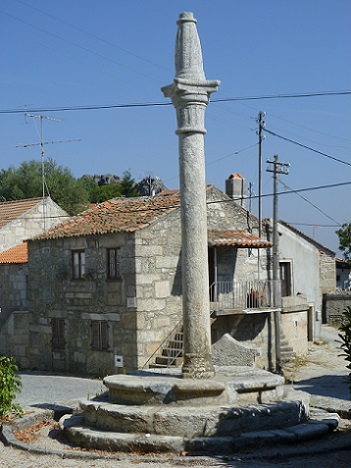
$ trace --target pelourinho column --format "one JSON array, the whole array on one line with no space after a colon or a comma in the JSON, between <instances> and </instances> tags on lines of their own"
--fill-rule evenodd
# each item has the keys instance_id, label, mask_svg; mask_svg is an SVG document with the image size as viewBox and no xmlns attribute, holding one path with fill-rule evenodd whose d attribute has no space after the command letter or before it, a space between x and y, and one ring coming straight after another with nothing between
<instances>
[{"instance_id":1,"label":"pelourinho column","mask_svg":"<svg viewBox=\"0 0 351 468\"><path fill-rule=\"evenodd\" d=\"M176 110L178 128L176 132L179 137L179 158L182 234L182 275L184 338L184 362L182 374L184 378L206 379L214 376L214 369L212 365L209 290L208 260L207 222L205 165L204 156L204 115L211 93L217 90L220 81L206 81L203 67L201 47L196 28L196 21L190 11L179 15L175 62L176 74L173 84L162 88L164 95L170 97Z\"/></svg>"}]
</instances>

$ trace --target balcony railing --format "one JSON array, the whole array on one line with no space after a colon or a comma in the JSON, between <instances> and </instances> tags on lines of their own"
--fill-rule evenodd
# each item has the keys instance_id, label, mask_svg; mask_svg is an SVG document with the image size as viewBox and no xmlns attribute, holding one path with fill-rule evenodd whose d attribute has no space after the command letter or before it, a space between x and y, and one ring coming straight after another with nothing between
<instances>
[{"instance_id":1,"label":"balcony railing","mask_svg":"<svg viewBox=\"0 0 351 468\"><path fill-rule=\"evenodd\" d=\"M281 306L281 280L260 280L255 279L251 280L230 282L222 281L214 283L210 286L210 293L211 311L230 310L242 310L263 309L277 307Z\"/></svg>"}]
</instances>

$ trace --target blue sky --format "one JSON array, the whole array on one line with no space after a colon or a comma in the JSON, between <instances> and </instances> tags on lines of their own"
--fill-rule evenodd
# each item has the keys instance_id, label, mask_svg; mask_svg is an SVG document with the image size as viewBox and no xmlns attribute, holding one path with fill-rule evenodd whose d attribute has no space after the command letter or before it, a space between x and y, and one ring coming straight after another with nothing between
<instances>
[{"instance_id":1,"label":"blue sky","mask_svg":"<svg viewBox=\"0 0 351 468\"><path fill-rule=\"evenodd\" d=\"M150 174L161 178L168 188L178 188L178 153L175 112L172 106L162 106L55 112L56 108L67 107L167 102L159 88L173 82L176 21L182 11L192 11L198 21L197 26L202 46L206 78L221 80L218 92L212 95L212 100L239 97L255 97L351 90L351 2L347 0L259 0L207 2L203 0L98 0L10 0L1 2L1 81L2 95L0 111L40 110L43 115L54 117L62 121L43 121L44 141L78 139L82 141L47 145L45 154L71 170L74 175L112 173L120 175L129 169L136 181ZM262 149L263 161L263 194L271 194L273 187L272 174L266 171L266 160L278 153L280 161L291 163L289 175L281 177L280 190L308 188L351 181L351 94L301 98L251 99L210 103L207 109L205 147L208 181L224 191L226 177L233 172L241 173L258 194L258 141L256 119L259 111L265 111L266 129L326 154L322 155L267 133ZM350 185L303 192L304 199L295 193L281 195L278 216L333 250L338 249L337 225L350 221ZM1 113L0 170L33 159L41 160L39 146L24 148L17 145L39 142L39 118L24 118L23 113ZM263 216L272 216L272 196L263 198ZM257 201L253 202L253 210L257 215Z\"/></svg>"}]
</instances>

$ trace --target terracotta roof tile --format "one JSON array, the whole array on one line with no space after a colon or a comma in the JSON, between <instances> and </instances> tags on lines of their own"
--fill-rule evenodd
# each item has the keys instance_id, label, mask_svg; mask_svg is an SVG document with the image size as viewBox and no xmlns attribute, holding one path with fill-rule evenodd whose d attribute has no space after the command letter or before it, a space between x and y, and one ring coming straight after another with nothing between
<instances>
[{"instance_id":1,"label":"terracotta roof tile","mask_svg":"<svg viewBox=\"0 0 351 468\"><path fill-rule=\"evenodd\" d=\"M0 264L14 264L27 263L28 261L28 246L27 242L23 242L23 243L13 247L3 252L0 252Z\"/></svg>"},{"instance_id":2,"label":"terracotta roof tile","mask_svg":"<svg viewBox=\"0 0 351 468\"><path fill-rule=\"evenodd\" d=\"M265 240L255 236L244 230L208 230L208 242L210 247L217 246L233 246L237 247L258 248L268 248L272 246L271 242Z\"/></svg>"},{"instance_id":3,"label":"terracotta roof tile","mask_svg":"<svg viewBox=\"0 0 351 468\"><path fill-rule=\"evenodd\" d=\"M1 228L10 222L19 217L35 206L42 201L42 198L34 198L30 199L17 200L15 201L0 202L0 228Z\"/></svg>"},{"instance_id":4,"label":"terracotta roof tile","mask_svg":"<svg viewBox=\"0 0 351 468\"><path fill-rule=\"evenodd\" d=\"M167 213L172 211L180 206L180 199L179 195L132 198L119 198L100 203L76 216L72 217L58 226L49 229L43 233L33 239L50 239L111 233L120 232L134 232L148 226Z\"/></svg>"}]
</instances>

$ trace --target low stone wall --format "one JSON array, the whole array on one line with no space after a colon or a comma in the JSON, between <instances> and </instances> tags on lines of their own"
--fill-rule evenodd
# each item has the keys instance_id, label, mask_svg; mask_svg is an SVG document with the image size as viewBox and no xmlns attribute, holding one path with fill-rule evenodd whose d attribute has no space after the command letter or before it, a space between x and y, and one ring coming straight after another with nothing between
<instances>
[{"instance_id":1,"label":"low stone wall","mask_svg":"<svg viewBox=\"0 0 351 468\"><path fill-rule=\"evenodd\" d=\"M322 318L323 323L333 325L339 325L342 319L342 314L344 310L347 306L351 306L351 291L337 291L335 292L327 293L323 295L323 299Z\"/></svg>"}]
</instances>

